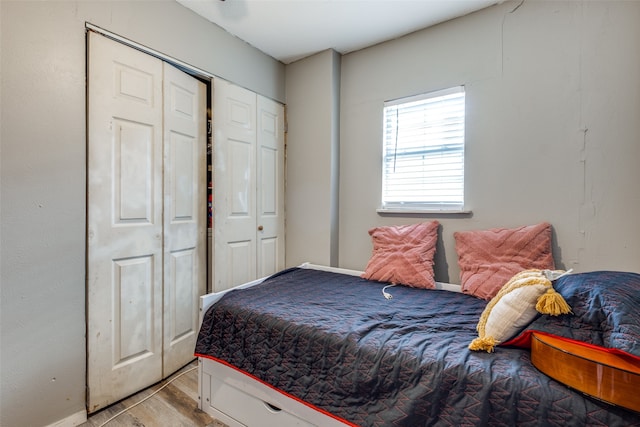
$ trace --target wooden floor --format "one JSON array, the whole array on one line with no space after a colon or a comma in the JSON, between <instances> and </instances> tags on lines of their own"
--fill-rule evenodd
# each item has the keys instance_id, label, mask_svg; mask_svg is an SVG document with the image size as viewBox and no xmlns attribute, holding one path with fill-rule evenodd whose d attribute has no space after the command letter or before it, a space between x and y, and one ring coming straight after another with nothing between
<instances>
[{"instance_id":1,"label":"wooden floor","mask_svg":"<svg viewBox=\"0 0 640 427\"><path fill-rule=\"evenodd\" d=\"M207 414L198 409L198 393L197 362L194 361L166 380L155 385L90 416L87 422L83 423L79 427L165 427L225 427L225 424L213 419ZM131 407L158 390L165 385L163 389L145 401L135 406ZM130 409L110 421L112 417L129 407ZM166 384L178 375L189 370L168 385Z\"/></svg>"}]
</instances>

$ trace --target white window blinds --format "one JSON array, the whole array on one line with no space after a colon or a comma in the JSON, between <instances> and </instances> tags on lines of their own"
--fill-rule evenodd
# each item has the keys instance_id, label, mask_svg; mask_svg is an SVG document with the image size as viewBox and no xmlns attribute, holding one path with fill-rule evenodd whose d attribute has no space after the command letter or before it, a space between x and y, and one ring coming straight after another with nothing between
<instances>
[{"instance_id":1,"label":"white window blinds","mask_svg":"<svg viewBox=\"0 0 640 427\"><path fill-rule=\"evenodd\" d=\"M465 88L461 86L427 94L385 102L384 107L384 126L382 210L406 209L411 210L437 210L460 211L464 209L464 152L465 130Z\"/></svg>"}]
</instances>

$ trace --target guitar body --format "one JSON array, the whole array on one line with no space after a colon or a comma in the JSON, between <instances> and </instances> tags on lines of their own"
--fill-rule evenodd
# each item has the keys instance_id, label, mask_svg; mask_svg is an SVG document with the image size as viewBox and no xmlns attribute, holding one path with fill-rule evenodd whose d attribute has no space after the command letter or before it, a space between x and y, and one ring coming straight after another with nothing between
<instances>
[{"instance_id":1,"label":"guitar body","mask_svg":"<svg viewBox=\"0 0 640 427\"><path fill-rule=\"evenodd\" d=\"M574 389L611 404L640 412L640 359L622 352L612 351L608 349L555 336L533 332L531 339L531 359L534 366L550 377Z\"/></svg>"}]
</instances>

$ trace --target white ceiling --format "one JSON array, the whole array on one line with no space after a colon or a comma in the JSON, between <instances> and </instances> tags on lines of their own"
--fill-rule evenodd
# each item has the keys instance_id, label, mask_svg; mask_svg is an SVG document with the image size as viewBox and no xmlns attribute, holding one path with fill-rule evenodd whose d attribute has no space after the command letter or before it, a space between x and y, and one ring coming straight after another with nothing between
<instances>
[{"instance_id":1,"label":"white ceiling","mask_svg":"<svg viewBox=\"0 0 640 427\"><path fill-rule=\"evenodd\" d=\"M499 0L225 0L176 0L181 4L265 53L287 64L321 51L331 48L343 54L354 51L405 35L410 33L495 4Z\"/></svg>"}]
</instances>

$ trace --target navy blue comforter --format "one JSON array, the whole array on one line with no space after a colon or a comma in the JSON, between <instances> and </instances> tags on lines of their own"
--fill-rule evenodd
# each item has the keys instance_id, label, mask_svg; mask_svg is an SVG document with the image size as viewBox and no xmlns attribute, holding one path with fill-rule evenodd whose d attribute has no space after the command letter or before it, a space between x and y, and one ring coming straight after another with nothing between
<instances>
[{"instance_id":1,"label":"navy blue comforter","mask_svg":"<svg viewBox=\"0 0 640 427\"><path fill-rule=\"evenodd\" d=\"M418 289L400 286L389 289L394 298L386 300L380 291L385 284L346 275L296 268L281 273L252 288L230 292L206 312L195 351L197 355L225 362L292 396L358 426L590 426L640 426L640 415L584 396L545 376L531 364L529 350L500 346L492 353L469 351L467 345L478 335L475 328L486 301L467 295L445 291Z\"/></svg>"}]
</instances>

